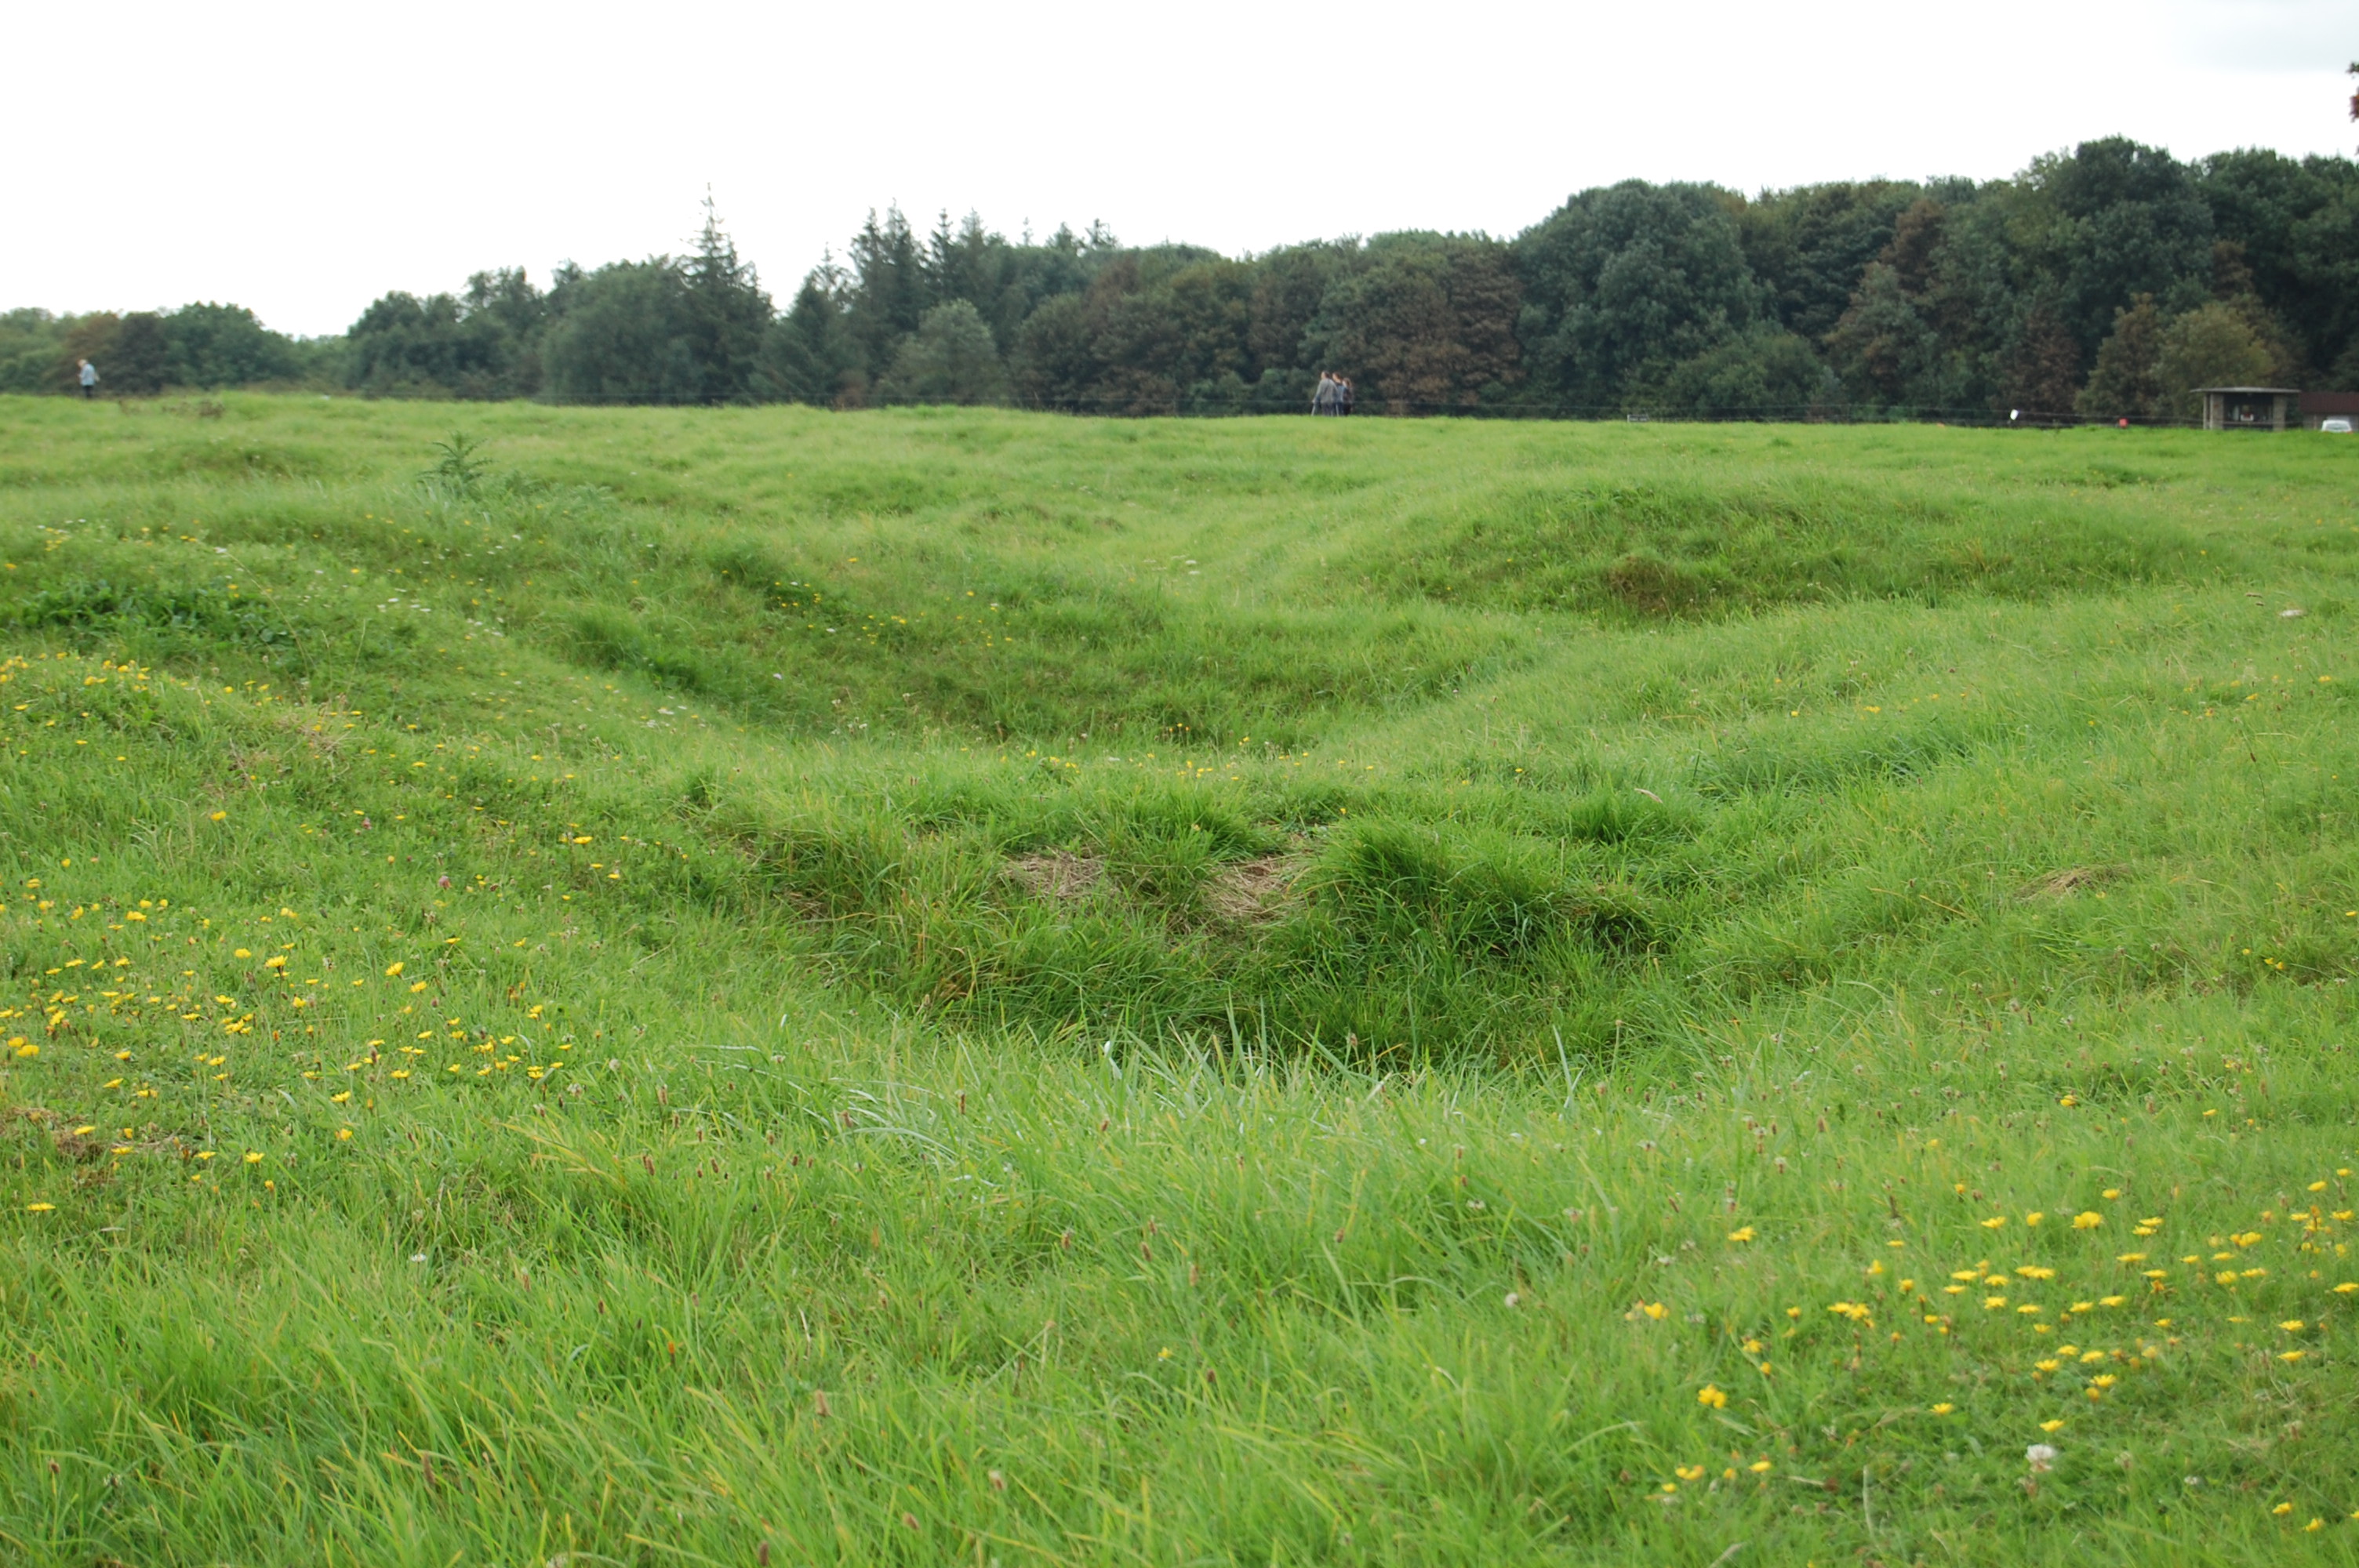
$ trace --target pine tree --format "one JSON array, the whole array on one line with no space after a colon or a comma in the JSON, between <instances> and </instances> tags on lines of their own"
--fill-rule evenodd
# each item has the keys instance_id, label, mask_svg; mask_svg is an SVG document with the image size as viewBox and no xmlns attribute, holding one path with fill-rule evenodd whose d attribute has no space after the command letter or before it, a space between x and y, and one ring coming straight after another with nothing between
<instances>
[{"instance_id":1,"label":"pine tree","mask_svg":"<svg viewBox=\"0 0 2359 1568\"><path fill-rule=\"evenodd\" d=\"M898 205L889 206L881 227L873 210L851 245L852 279L847 324L851 337L861 352L863 372L873 381L889 365L903 337L914 331L932 300L919 245Z\"/></svg>"},{"instance_id":2,"label":"pine tree","mask_svg":"<svg viewBox=\"0 0 2359 1568\"><path fill-rule=\"evenodd\" d=\"M690 347L696 363L702 401L713 403L745 401L753 395L756 366L774 312L770 297L761 289L756 268L742 260L733 240L724 231L710 193L704 202L705 221L694 252L683 264Z\"/></svg>"}]
</instances>

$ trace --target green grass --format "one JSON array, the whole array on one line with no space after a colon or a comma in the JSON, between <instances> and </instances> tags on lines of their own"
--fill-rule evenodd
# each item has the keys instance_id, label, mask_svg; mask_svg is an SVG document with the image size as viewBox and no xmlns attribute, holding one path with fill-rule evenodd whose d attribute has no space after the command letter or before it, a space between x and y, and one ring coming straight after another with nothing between
<instances>
[{"instance_id":1,"label":"green grass","mask_svg":"<svg viewBox=\"0 0 2359 1568\"><path fill-rule=\"evenodd\" d=\"M1090 422L988 412L466 410L493 472L467 493L427 479L450 408L244 397L221 417L0 400L0 1560L38 1563L2351 1563L2359 1559L2352 974L2359 946L2359 745L2349 713L2359 447L2297 437L1356 421Z\"/></svg>"}]
</instances>

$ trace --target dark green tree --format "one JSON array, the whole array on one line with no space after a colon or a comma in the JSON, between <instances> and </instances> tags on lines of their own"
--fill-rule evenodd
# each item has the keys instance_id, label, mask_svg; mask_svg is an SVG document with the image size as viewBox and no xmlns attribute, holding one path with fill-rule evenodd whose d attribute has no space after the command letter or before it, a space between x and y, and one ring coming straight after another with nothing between
<instances>
[{"instance_id":1,"label":"dark green tree","mask_svg":"<svg viewBox=\"0 0 2359 1568\"><path fill-rule=\"evenodd\" d=\"M2206 386L2267 384L2275 378L2276 356L2245 312L2228 303L2212 300L2173 319L2162 329L2155 375L2160 389L2160 410L2171 417L2190 420L2200 417L2201 406L2194 389Z\"/></svg>"},{"instance_id":2,"label":"dark green tree","mask_svg":"<svg viewBox=\"0 0 2359 1568\"><path fill-rule=\"evenodd\" d=\"M864 401L866 384L857 349L850 340L840 298L842 278L832 259L823 259L821 266L807 276L788 311L770 324L756 372L755 389L758 397L824 406L856 406Z\"/></svg>"},{"instance_id":3,"label":"dark green tree","mask_svg":"<svg viewBox=\"0 0 2359 1568\"><path fill-rule=\"evenodd\" d=\"M1355 242L1337 241L1288 246L1260 257L1254 265L1255 281L1249 308L1246 346L1255 376L1289 370L1315 373L1318 347L1310 337L1310 326L1319 315L1330 289L1366 263L1361 248Z\"/></svg>"},{"instance_id":4,"label":"dark green tree","mask_svg":"<svg viewBox=\"0 0 2359 1568\"><path fill-rule=\"evenodd\" d=\"M110 362L105 368L108 388L114 393L136 395L158 394L166 387L170 371L170 347L164 316L155 312L143 311L125 314L121 319L110 350Z\"/></svg>"},{"instance_id":5,"label":"dark green tree","mask_svg":"<svg viewBox=\"0 0 2359 1568\"><path fill-rule=\"evenodd\" d=\"M200 303L184 306L163 318L167 345L167 381L172 385L205 388L243 385L294 378L300 365L292 340L265 328L251 309L234 305Z\"/></svg>"},{"instance_id":6,"label":"dark green tree","mask_svg":"<svg viewBox=\"0 0 2359 1568\"><path fill-rule=\"evenodd\" d=\"M539 390L540 297L516 270L472 277L467 296L439 294L423 298L397 291L373 302L345 335L344 380L353 388L384 395L493 399L527 395Z\"/></svg>"},{"instance_id":7,"label":"dark green tree","mask_svg":"<svg viewBox=\"0 0 2359 1568\"><path fill-rule=\"evenodd\" d=\"M973 302L960 297L932 308L921 318L918 330L904 340L886 375L877 389L883 402L974 404L996 402L1006 395L1006 378L990 327Z\"/></svg>"},{"instance_id":8,"label":"dark green tree","mask_svg":"<svg viewBox=\"0 0 2359 1568\"><path fill-rule=\"evenodd\" d=\"M1900 214L1923 199L1919 186L1887 181L1832 183L1767 193L1736 210L1738 230L1749 268L1765 287L1767 310L1777 321L1812 341L1822 340L1846 310L1866 265L1892 243Z\"/></svg>"},{"instance_id":9,"label":"dark green tree","mask_svg":"<svg viewBox=\"0 0 2359 1568\"><path fill-rule=\"evenodd\" d=\"M2052 211L2052 219L2030 238L2033 261L2054 282L2054 313L2071 334L2083 364L2091 361L2116 315L2138 294L2152 294L2166 310L2188 308L2209 296L2214 223L2191 171L2167 153L2120 136L2081 144L2071 154L2035 161L2026 181Z\"/></svg>"},{"instance_id":10,"label":"dark green tree","mask_svg":"<svg viewBox=\"0 0 2359 1568\"><path fill-rule=\"evenodd\" d=\"M1852 400L1873 410L1939 405L1942 347L1939 334L1924 316L1897 266L1880 259L1869 264L1842 318L1826 338L1830 362Z\"/></svg>"},{"instance_id":11,"label":"dark green tree","mask_svg":"<svg viewBox=\"0 0 2359 1568\"><path fill-rule=\"evenodd\" d=\"M694 251L679 264L687 336L697 368L696 382L701 401L717 403L747 401L754 394L756 368L774 314L771 299L760 286L756 270L741 257L708 195L703 225Z\"/></svg>"},{"instance_id":12,"label":"dark green tree","mask_svg":"<svg viewBox=\"0 0 2359 1568\"><path fill-rule=\"evenodd\" d=\"M636 263L616 263L560 282L561 311L549 331L543 355L549 390L561 399L588 402L666 404L711 402L698 354L699 324L690 308L683 270L669 257Z\"/></svg>"},{"instance_id":13,"label":"dark green tree","mask_svg":"<svg viewBox=\"0 0 2359 1568\"><path fill-rule=\"evenodd\" d=\"M52 379L62 348L64 336L71 320L39 308L18 308L0 312L0 392L28 394L53 390Z\"/></svg>"},{"instance_id":14,"label":"dark green tree","mask_svg":"<svg viewBox=\"0 0 2359 1568\"><path fill-rule=\"evenodd\" d=\"M101 374L100 389L111 391L112 351L121 325L121 315L112 311L96 311L72 318L66 323L49 370L49 387L71 395L79 395L78 364L85 358L94 364Z\"/></svg>"},{"instance_id":15,"label":"dark green tree","mask_svg":"<svg viewBox=\"0 0 2359 1568\"><path fill-rule=\"evenodd\" d=\"M1473 407L1488 393L1495 397L1516 381L1521 365L1516 328L1524 300L1509 248L1484 237L1430 234L1382 235L1368 246L1366 265L1343 276L1329 288L1306 335L1316 359L1351 377L1362 409L1404 414Z\"/></svg>"},{"instance_id":16,"label":"dark green tree","mask_svg":"<svg viewBox=\"0 0 2359 1568\"><path fill-rule=\"evenodd\" d=\"M1747 267L1733 214L1734 197L1714 188L1696 185L1653 186L1636 180L1577 194L1549 218L1520 237L1516 247L1526 300L1519 329L1531 396L1544 402L1591 409L1620 406L1628 394L1753 323L1763 308L1762 289Z\"/></svg>"},{"instance_id":17,"label":"dark green tree","mask_svg":"<svg viewBox=\"0 0 2359 1568\"><path fill-rule=\"evenodd\" d=\"M2025 417L2046 419L2071 413L2076 405L2081 378L2079 348L2071 330L2057 311L2043 304L2033 308L2026 316L2005 357L2004 394L2008 411L2020 411Z\"/></svg>"},{"instance_id":18,"label":"dark green tree","mask_svg":"<svg viewBox=\"0 0 2359 1568\"><path fill-rule=\"evenodd\" d=\"M1089 300L1081 294L1061 294L1044 302L1027 317L1020 330L1012 357L1014 385L1019 398L1028 406L1071 413L1089 411L1104 367L1096 356L1096 330Z\"/></svg>"},{"instance_id":19,"label":"dark green tree","mask_svg":"<svg viewBox=\"0 0 2359 1568\"><path fill-rule=\"evenodd\" d=\"M1670 369L1654 399L1658 411L1692 417L1799 420L1830 412L1843 405L1842 387L1807 340L1772 321L1763 320Z\"/></svg>"},{"instance_id":20,"label":"dark green tree","mask_svg":"<svg viewBox=\"0 0 2359 1568\"><path fill-rule=\"evenodd\" d=\"M897 205L890 206L881 225L873 211L850 246L851 273L845 301L846 329L861 357L861 370L873 381L889 362L902 339L916 330L922 314L934 302L919 244Z\"/></svg>"},{"instance_id":21,"label":"dark green tree","mask_svg":"<svg viewBox=\"0 0 2359 1568\"><path fill-rule=\"evenodd\" d=\"M2312 157L2298 160L2265 149L2245 149L2214 156L2198 165L2198 188L2213 214L2220 240L2234 244L2245 276L2241 281L2284 327L2303 362L2327 366L2359 340L2359 166L2343 158ZM2243 291L2235 283L2215 277L2214 294L2225 296Z\"/></svg>"},{"instance_id":22,"label":"dark green tree","mask_svg":"<svg viewBox=\"0 0 2359 1568\"><path fill-rule=\"evenodd\" d=\"M2151 294L2142 294L2116 315L2113 331L2100 347L2090 380L2075 400L2076 412L2092 417L2147 419L2163 413L2163 392L2158 373L2165 320Z\"/></svg>"}]
</instances>

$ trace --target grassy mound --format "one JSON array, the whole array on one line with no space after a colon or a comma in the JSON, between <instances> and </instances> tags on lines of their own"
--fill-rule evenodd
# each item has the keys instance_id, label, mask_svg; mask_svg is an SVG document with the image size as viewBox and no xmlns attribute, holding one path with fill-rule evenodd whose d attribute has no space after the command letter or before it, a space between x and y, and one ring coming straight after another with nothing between
<instances>
[{"instance_id":1,"label":"grassy mound","mask_svg":"<svg viewBox=\"0 0 2359 1568\"><path fill-rule=\"evenodd\" d=\"M1799 466L1698 481L1667 463L1654 478L1572 473L1453 499L1448 511L1426 514L1356 563L1374 589L1387 599L1645 618L1691 618L1789 605L1880 598L1933 605L1973 595L2027 600L2132 585L2216 583L2243 563L2204 551L2197 532L2071 486L2053 492L1978 493L1884 478L1875 481Z\"/></svg>"}]
</instances>

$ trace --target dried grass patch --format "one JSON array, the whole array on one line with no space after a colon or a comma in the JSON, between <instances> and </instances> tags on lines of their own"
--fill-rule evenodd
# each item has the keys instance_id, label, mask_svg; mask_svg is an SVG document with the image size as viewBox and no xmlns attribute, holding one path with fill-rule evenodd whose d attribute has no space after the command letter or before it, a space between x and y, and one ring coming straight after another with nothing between
<instances>
[{"instance_id":1,"label":"dried grass patch","mask_svg":"<svg viewBox=\"0 0 2359 1568\"><path fill-rule=\"evenodd\" d=\"M1309 862L1307 855L1272 854L1226 866L1208 879L1201 892L1205 908L1218 917L1238 923L1264 922L1279 918L1294 901L1294 883Z\"/></svg>"},{"instance_id":2,"label":"dried grass patch","mask_svg":"<svg viewBox=\"0 0 2359 1568\"><path fill-rule=\"evenodd\" d=\"M1065 902L1080 899L1094 888L1103 875L1104 862L1101 857L1084 857L1060 850L1053 852L1011 859L1003 868L1003 874L1020 883L1037 896Z\"/></svg>"}]
</instances>

